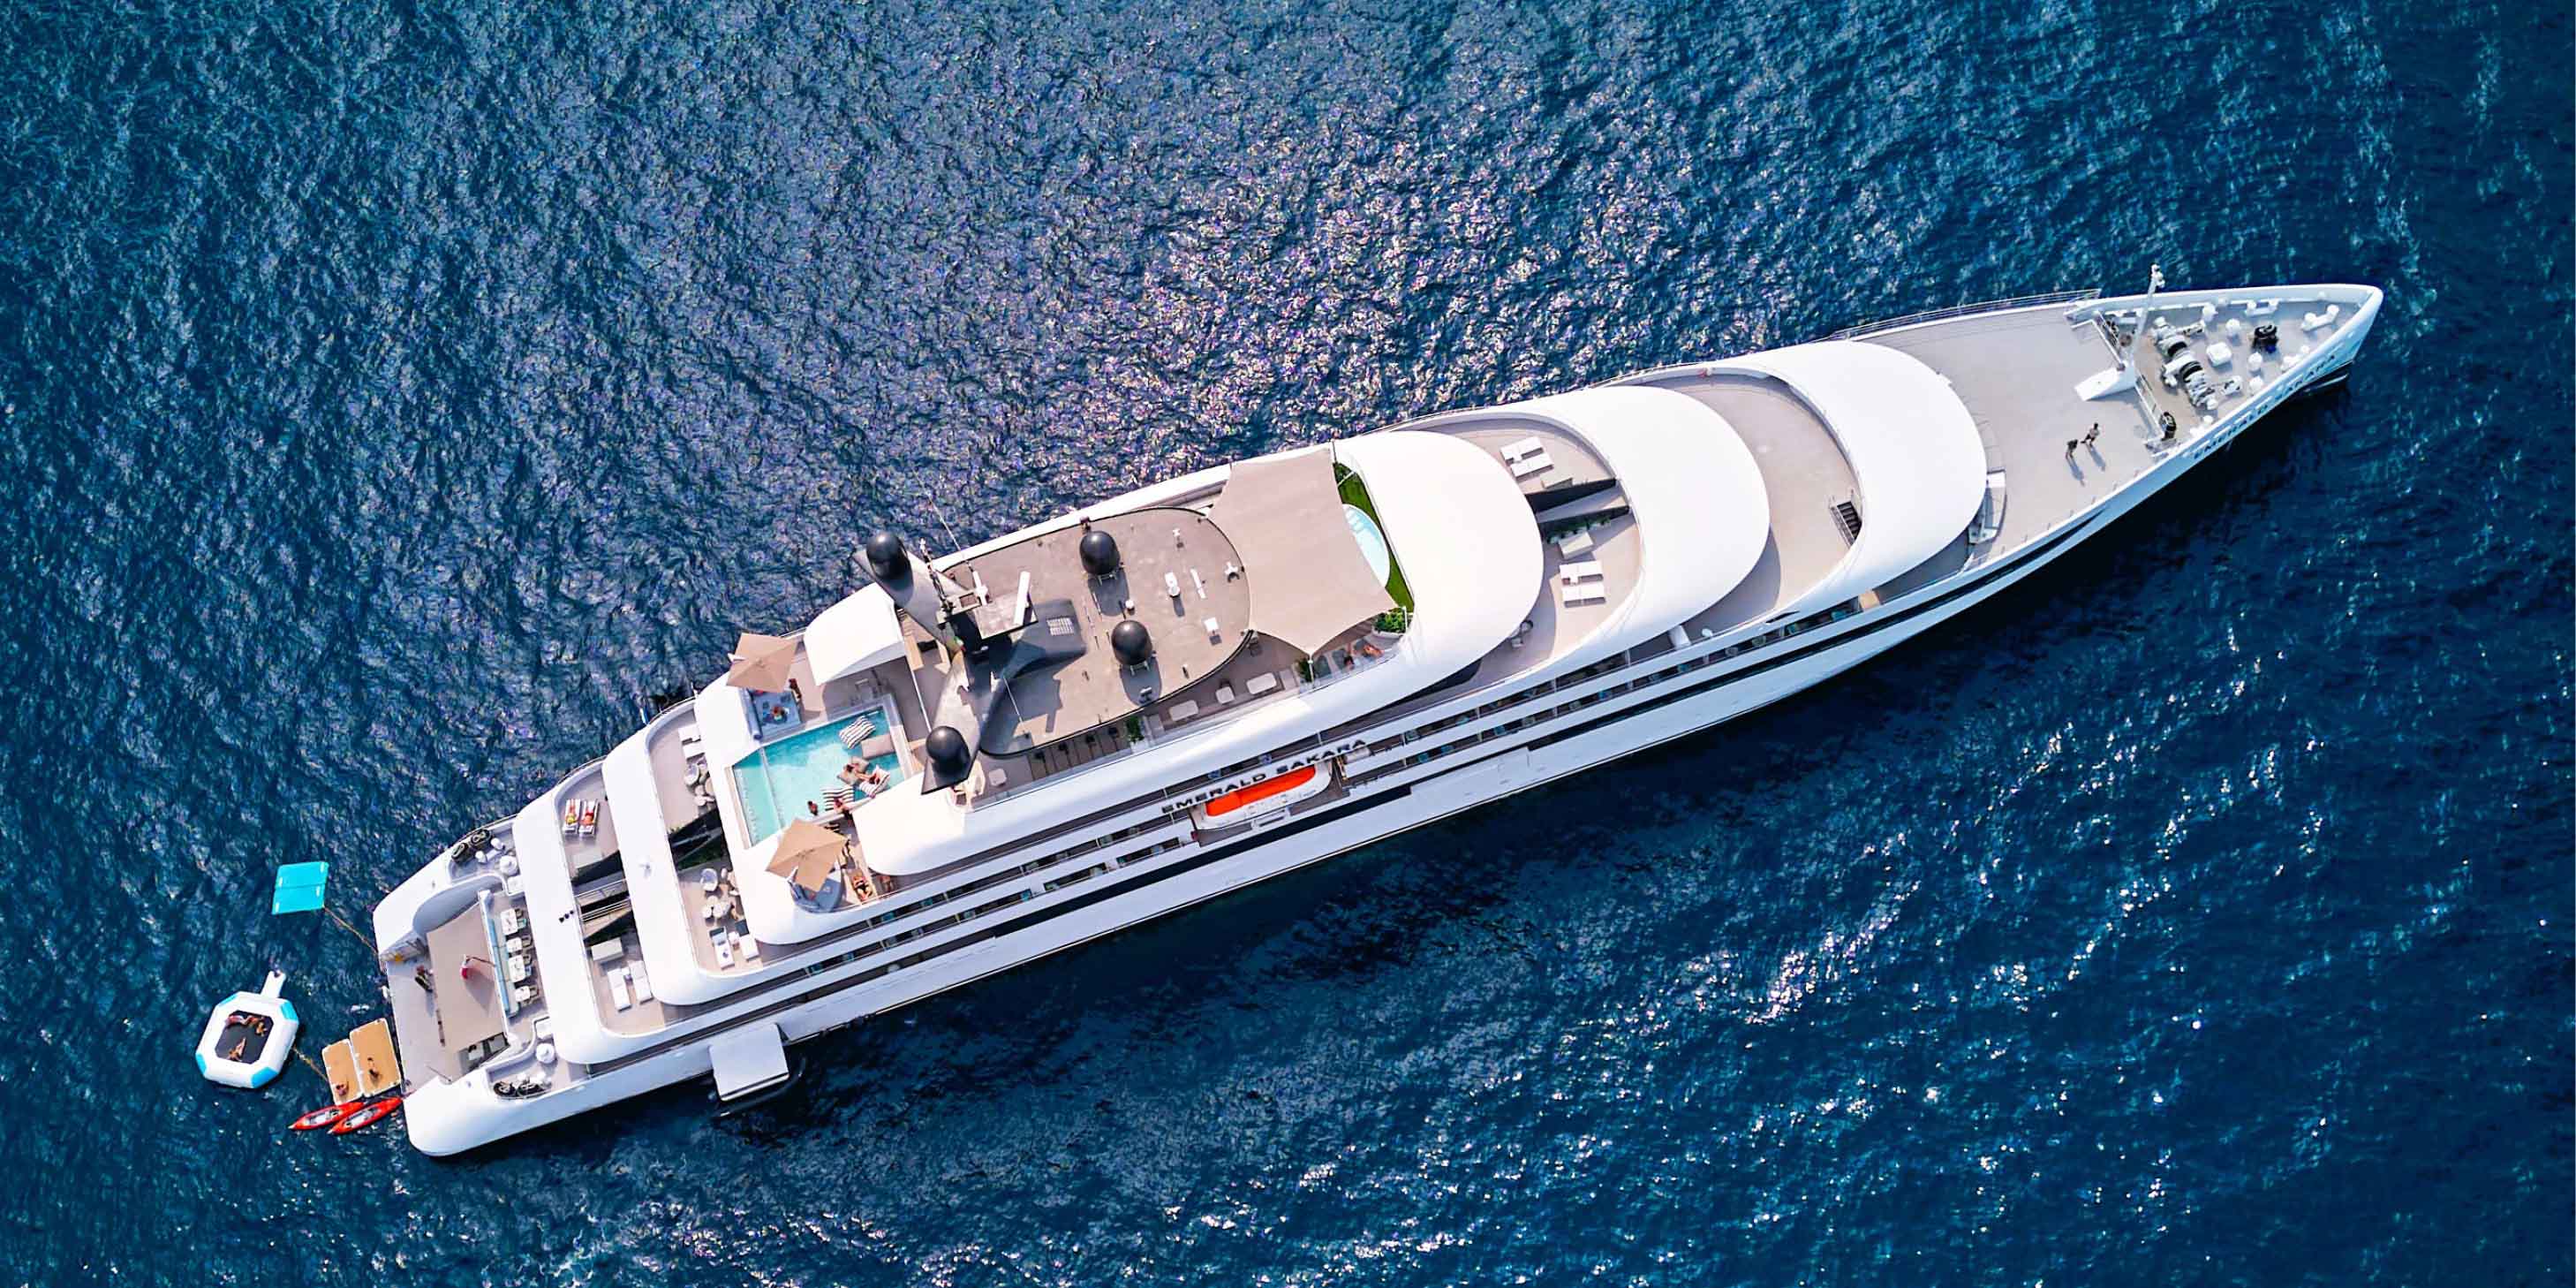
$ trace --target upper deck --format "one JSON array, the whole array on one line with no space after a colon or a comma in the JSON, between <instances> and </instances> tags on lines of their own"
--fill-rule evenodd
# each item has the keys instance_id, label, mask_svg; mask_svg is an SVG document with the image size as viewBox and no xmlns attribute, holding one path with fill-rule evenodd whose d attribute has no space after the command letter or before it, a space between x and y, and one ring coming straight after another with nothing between
<instances>
[{"instance_id":1,"label":"upper deck","mask_svg":"<svg viewBox=\"0 0 2576 1288\"><path fill-rule=\"evenodd\" d=\"M1026 629L1067 636L1081 645L1062 663L1013 675L1004 682L1000 702L982 730L978 749L986 755L1014 756L1110 725L1210 678L1251 639L1252 585L1235 544L1205 513L1179 505L1112 514L1034 535L951 565L946 572L981 589L1048 599L1061 613L1032 606L1038 619ZM968 678L965 658L943 650L926 656L916 647L915 685L926 694L951 688ZM1151 651L1133 665L1118 659L1109 633L1127 620L1145 627ZM1109 571L1095 575L1083 568L1078 546L1095 531L1110 538L1119 560Z\"/></svg>"}]
</instances>

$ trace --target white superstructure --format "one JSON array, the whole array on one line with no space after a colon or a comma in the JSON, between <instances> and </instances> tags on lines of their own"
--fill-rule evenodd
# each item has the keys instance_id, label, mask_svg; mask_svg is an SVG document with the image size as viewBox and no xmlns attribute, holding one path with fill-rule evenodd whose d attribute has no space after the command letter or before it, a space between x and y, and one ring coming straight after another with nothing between
<instances>
[{"instance_id":1,"label":"white superstructure","mask_svg":"<svg viewBox=\"0 0 2576 1288\"><path fill-rule=\"evenodd\" d=\"M939 559L872 537L856 589L785 640L751 638L733 670L527 805L421 868L375 910L416 1145L435 1154L466 1149L658 1087L712 1074L721 1099L761 1095L789 1078L786 1044L1769 703L1887 649L2027 575L2188 469L2291 394L2340 379L2377 315L2376 288L2317 286L2015 301L1882 324L1826 341L1642 373L1594 388L1432 418L1170 480Z\"/></svg>"}]
</instances>

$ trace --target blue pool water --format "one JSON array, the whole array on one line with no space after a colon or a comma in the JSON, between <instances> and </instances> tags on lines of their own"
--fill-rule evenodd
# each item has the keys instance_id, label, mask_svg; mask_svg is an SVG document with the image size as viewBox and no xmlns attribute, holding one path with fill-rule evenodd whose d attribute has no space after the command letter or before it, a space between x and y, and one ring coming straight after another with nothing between
<instances>
[{"instance_id":1,"label":"blue pool water","mask_svg":"<svg viewBox=\"0 0 2576 1288\"><path fill-rule=\"evenodd\" d=\"M737 782L740 786L749 836L754 843L773 835L794 818L807 816L806 802L820 803L824 792L841 785L839 773L855 753L840 740L843 729L854 723L864 726L870 736L886 733L889 724L884 708L870 708L849 718L818 725L758 749L734 766ZM899 781L901 774L898 756L883 753L869 762Z\"/></svg>"},{"instance_id":2,"label":"blue pool water","mask_svg":"<svg viewBox=\"0 0 2576 1288\"><path fill-rule=\"evenodd\" d=\"M2567 0L2184 4L2161 0L990 0L222 5L11 4L0 26L0 648L0 854L9 855L0 1033L0 1281L46 1285L1788 1285L2565 1284L2575 1269L2571 630L2571 20ZM855 545L880 524L948 550L1177 473L1423 413L1576 387L1636 368L1811 338L1871 317L2067 286L2141 287L2153 261L2179 286L2342 278L2386 286L2388 307L2346 391L2299 404L2034 580L1834 684L1764 713L801 1046L794 1093L722 1121L685 1087L454 1161L415 1156L391 1129L321 1141L279 1129L322 1092L300 1061L263 1093L207 1087L187 1054L213 1000L285 968L308 1054L385 1008L367 951L323 915L265 915L278 863L332 861L331 909L351 920L441 846L611 748L659 695L719 674L739 631L788 632L850 591Z\"/></svg>"}]
</instances>

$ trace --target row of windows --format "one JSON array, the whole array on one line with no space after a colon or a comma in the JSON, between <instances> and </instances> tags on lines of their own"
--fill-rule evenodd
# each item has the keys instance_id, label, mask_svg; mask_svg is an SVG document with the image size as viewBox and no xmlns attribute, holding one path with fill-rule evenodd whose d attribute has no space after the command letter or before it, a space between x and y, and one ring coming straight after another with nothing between
<instances>
[{"instance_id":1,"label":"row of windows","mask_svg":"<svg viewBox=\"0 0 2576 1288\"><path fill-rule=\"evenodd\" d=\"M1350 779L1355 785L1469 746L1476 745L1647 684L1740 655L1851 614L1857 606L1845 605L1635 680L1529 714L1471 738L1460 739ZM958 887L879 913L838 933L859 933L1036 873L1167 824L1170 820L1157 817L1043 856ZM1372 752L1415 742L1424 736L1474 721L1586 682L1630 664L1627 655L1613 655L1566 674L1369 745ZM1213 781L1252 770L1306 746L1322 747L1327 735L1319 735L1222 768L1208 776ZM1051 829L1049 835L1137 808L1158 798L1172 801L1182 788L1174 787ZM944 918L898 934L860 951L869 953L954 924L960 918ZM1032 837L947 865L954 872L1028 844ZM1046 884L1049 891L1107 869L1105 865ZM810 969L826 970L846 957ZM1473 673L1471 668L1441 686ZM1192 795L1205 795L1208 789L1200 786Z\"/></svg>"},{"instance_id":2,"label":"row of windows","mask_svg":"<svg viewBox=\"0 0 2576 1288\"><path fill-rule=\"evenodd\" d=\"M1732 645L1530 712L1477 733L1409 753L1388 764L1352 778L1354 786L1464 750L1693 671L1709 667L1856 614L1860 610L1855 601L1810 616ZM1626 664L1625 657L1613 657L1511 698L1492 702L1372 746L1372 750L1394 750L1412 747L1423 736L1492 714L1541 695L1568 687Z\"/></svg>"}]
</instances>

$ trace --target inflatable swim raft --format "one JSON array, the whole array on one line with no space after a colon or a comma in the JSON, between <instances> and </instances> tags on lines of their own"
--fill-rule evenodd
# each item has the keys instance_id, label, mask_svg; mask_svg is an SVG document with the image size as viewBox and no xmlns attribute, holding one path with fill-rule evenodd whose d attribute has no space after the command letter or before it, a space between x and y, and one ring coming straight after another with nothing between
<instances>
[{"instance_id":1,"label":"inflatable swim raft","mask_svg":"<svg viewBox=\"0 0 2576 1288\"><path fill-rule=\"evenodd\" d=\"M281 996L284 972L271 970L260 992L235 992L213 1007L196 1048L196 1063L207 1080L234 1087L259 1088L275 1078L283 1066L301 1024L294 1007Z\"/></svg>"}]
</instances>

